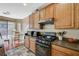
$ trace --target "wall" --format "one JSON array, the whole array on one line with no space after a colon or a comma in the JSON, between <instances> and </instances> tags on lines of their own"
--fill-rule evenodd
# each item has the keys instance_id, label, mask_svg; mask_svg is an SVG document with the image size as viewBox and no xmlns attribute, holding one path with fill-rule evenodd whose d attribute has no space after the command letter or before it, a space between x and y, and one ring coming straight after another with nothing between
<instances>
[{"instance_id":1,"label":"wall","mask_svg":"<svg viewBox=\"0 0 79 59\"><path fill-rule=\"evenodd\" d=\"M67 32L65 36L66 37L70 38L74 38L79 39L79 29L55 29L55 26L53 25L47 25L44 27L46 30L47 31L58 31L56 32L61 31L66 31Z\"/></svg>"}]
</instances>

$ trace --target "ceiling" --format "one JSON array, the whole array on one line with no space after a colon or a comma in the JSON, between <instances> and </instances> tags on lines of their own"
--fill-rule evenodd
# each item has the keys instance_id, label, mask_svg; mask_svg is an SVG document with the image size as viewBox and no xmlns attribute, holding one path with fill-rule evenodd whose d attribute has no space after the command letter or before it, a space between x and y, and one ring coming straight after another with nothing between
<instances>
[{"instance_id":1,"label":"ceiling","mask_svg":"<svg viewBox=\"0 0 79 59\"><path fill-rule=\"evenodd\" d=\"M22 19L30 14L36 9L45 4L46 3L27 3L25 7L23 4L24 3L0 3L0 16L3 16L17 19ZM7 11L11 14L3 14L4 11Z\"/></svg>"}]
</instances>

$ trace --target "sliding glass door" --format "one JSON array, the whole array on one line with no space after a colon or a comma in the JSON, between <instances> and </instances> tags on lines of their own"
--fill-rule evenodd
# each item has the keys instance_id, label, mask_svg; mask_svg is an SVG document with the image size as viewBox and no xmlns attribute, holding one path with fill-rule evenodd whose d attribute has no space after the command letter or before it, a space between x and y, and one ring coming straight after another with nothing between
<instances>
[{"instance_id":1,"label":"sliding glass door","mask_svg":"<svg viewBox=\"0 0 79 59\"><path fill-rule=\"evenodd\" d=\"M14 47L14 41L15 37L14 33L17 31L20 33L21 33L21 23L12 22L8 21L0 21L0 45L4 45L4 47L6 51ZM19 40L20 43L23 43L24 42L23 37L24 37L23 34L19 34L20 35Z\"/></svg>"},{"instance_id":2,"label":"sliding glass door","mask_svg":"<svg viewBox=\"0 0 79 59\"><path fill-rule=\"evenodd\" d=\"M0 43L3 45L4 45L5 52L13 47L13 32L15 29L15 22L4 21L0 21L0 31L2 39L0 39Z\"/></svg>"},{"instance_id":3,"label":"sliding glass door","mask_svg":"<svg viewBox=\"0 0 79 59\"><path fill-rule=\"evenodd\" d=\"M4 46L5 50L5 51L9 49L9 45L8 34L8 22L6 21L0 21L0 46Z\"/></svg>"},{"instance_id":4,"label":"sliding glass door","mask_svg":"<svg viewBox=\"0 0 79 59\"><path fill-rule=\"evenodd\" d=\"M15 25L16 27L15 22L8 22L8 34L9 46L10 49L13 48L14 37L13 32L13 31L17 30L15 29Z\"/></svg>"},{"instance_id":5,"label":"sliding glass door","mask_svg":"<svg viewBox=\"0 0 79 59\"><path fill-rule=\"evenodd\" d=\"M6 21L0 21L0 45L3 45L4 40L7 40L8 38L8 22Z\"/></svg>"}]
</instances>

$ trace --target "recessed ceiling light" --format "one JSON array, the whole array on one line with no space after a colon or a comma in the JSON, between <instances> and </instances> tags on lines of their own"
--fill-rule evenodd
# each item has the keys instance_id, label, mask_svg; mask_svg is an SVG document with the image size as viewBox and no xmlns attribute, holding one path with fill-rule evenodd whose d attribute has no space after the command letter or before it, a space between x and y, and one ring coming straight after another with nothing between
<instances>
[{"instance_id":1,"label":"recessed ceiling light","mask_svg":"<svg viewBox=\"0 0 79 59\"><path fill-rule=\"evenodd\" d=\"M26 4L28 3L23 3L24 6L28 5Z\"/></svg>"}]
</instances>

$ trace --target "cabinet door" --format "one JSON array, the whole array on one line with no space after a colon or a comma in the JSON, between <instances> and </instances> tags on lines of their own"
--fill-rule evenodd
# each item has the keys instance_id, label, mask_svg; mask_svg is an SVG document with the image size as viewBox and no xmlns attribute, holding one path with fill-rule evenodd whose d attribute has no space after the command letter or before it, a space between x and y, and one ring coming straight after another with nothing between
<instances>
[{"instance_id":1,"label":"cabinet door","mask_svg":"<svg viewBox=\"0 0 79 59\"><path fill-rule=\"evenodd\" d=\"M35 12L35 16L34 23L34 27L35 29L39 29L39 23L38 25L39 17L39 12Z\"/></svg>"},{"instance_id":2,"label":"cabinet door","mask_svg":"<svg viewBox=\"0 0 79 59\"><path fill-rule=\"evenodd\" d=\"M29 23L29 15L27 18L26 16L22 22L26 24L27 26Z\"/></svg>"},{"instance_id":3,"label":"cabinet door","mask_svg":"<svg viewBox=\"0 0 79 59\"><path fill-rule=\"evenodd\" d=\"M25 40L24 38L24 43L25 47L29 48L29 43L30 45L29 41L30 43L28 36Z\"/></svg>"},{"instance_id":4,"label":"cabinet door","mask_svg":"<svg viewBox=\"0 0 79 59\"><path fill-rule=\"evenodd\" d=\"M40 10L40 20L44 20L45 18L45 8L44 8Z\"/></svg>"},{"instance_id":5,"label":"cabinet door","mask_svg":"<svg viewBox=\"0 0 79 59\"><path fill-rule=\"evenodd\" d=\"M55 27L58 28L64 28L62 29L67 28L74 28L74 4L69 3L65 3L63 4L56 4L55 7Z\"/></svg>"},{"instance_id":6,"label":"cabinet door","mask_svg":"<svg viewBox=\"0 0 79 59\"><path fill-rule=\"evenodd\" d=\"M68 55L64 53L56 50L54 49L52 49L52 56L66 56Z\"/></svg>"},{"instance_id":7,"label":"cabinet door","mask_svg":"<svg viewBox=\"0 0 79 59\"><path fill-rule=\"evenodd\" d=\"M1 48L0 49L0 56L4 56L5 52L3 47Z\"/></svg>"},{"instance_id":8,"label":"cabinet door","mask_svg":"<svg viewBox=\"0 0 79 59\"><path fill-rule=\"evenodd\" d=\"M78 28L79 28L79 3L76 3L75 6L75 27Z\"/></svg>"},{"instance_id":9,"label":"cabinet door","mask_svg":"<svg viewBox=\"0 0 79 59\"><path fill-rule=\"evenodd\" d=\"M48 5L45 9L45 18L47 19L55 17L54 16L54 4L52 4Z\"/></svg>"},{"instance_id":10,"label":"cabinet door","mask_svg":"<svg viewBox=\"0 0 79 59\"><path fill-rule=\"evenodd\" d=\"M30 38L30 50L35 53L35 40L32 38Z\"/></svg>"},{"instance_id":11,"label":"cabinet door","mask_svg":"<svg viewBox=\"0 0 79 59\"><path fill-rule=\"evenodd\" d=\"M20 41L17 39L15 40L14 41L14 46L15 48L19 46L20 45Z\"/></svg>"},{"instance_id":12,"label":"cabinet door","mask_svg":"<svg viewBox=\"0 0 79 59\"><path fill-rule=\"evenodd\" d=\"M66 48L55 45L52 45L52 53L50 54L57 56L79 56L79 52L77 51Z\"/></svg>"},{"instance_id":13,"label":"cabinet door","mask_svg":"<svg viewBox=\"0 0 79 59\"><path fill-rule=\"evenodd\" d=\"M33 28L34 26L33 14L32 13L29 17L30 28Z\"/></svg>"}]
</instances>

